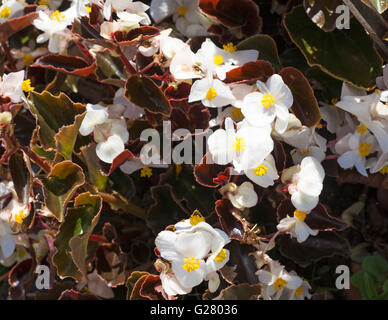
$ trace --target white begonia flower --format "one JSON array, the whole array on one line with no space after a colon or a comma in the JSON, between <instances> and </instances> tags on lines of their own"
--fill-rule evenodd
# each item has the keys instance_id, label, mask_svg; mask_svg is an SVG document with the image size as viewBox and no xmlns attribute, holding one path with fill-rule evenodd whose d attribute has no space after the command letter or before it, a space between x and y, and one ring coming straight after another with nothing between
<instances>
[{"instance_id":1,"label":"white begonia flower","mask_svg":"<svg viewBox=\"0 0 388 320\"><path fill-rule=\"evenodd\" d=\"M171 262L172 270L180 283L187 288L191 288L200 284L204 279L208 272L206 266L205 259L210 250L210 245L213 237L207 232L191 232L177 233L169 231L161 231L158 235L155 241L157 247L161 255L161 257Z\"/></svg>"},{"instance_id":2,"label":"white begonia flower","mask_svg":"<svg viewBox=\"0 0 388 320\"><path fill-rule=\"evenodd\" d=\"M267 128L253 127L244 125L236 131L235 131L233 122L231 118L225 118L225 129L217 129L208 139L209 150L215 163L224 165L232 162L236 170L239 171L251 169L256 167L258 163L262 163L265 158L272 152L274 144L270 136L270 132Z\"/></svg>"},{"instance_id":3,"label":"white begonia flower","mask_svg":"<svg viewBox=\"0 0 388 320\"><path fill-rule=\"evenodd\" d=\"M120 136L116 135L111 135L106 141L100 142L97 144L96 149L96 153L99 158L103 161L107 163L112 163L115 158L122 152L124 151L125 147L123 142Z\"/></svg>"},{"instance_id":4,"label":"white begonia flower","mask_svg":"<svg viewBox=\"0 0 388 320\"><path fill-rule=\"evenodd\" d=\"M274 74L268 79L266 83L259 81L255 83L260 92L254 92L247 95L244 100L244 103L242 107L242 112L248 121L254 126L259 126L263 124L271 124L276 118L275 129L278 133L282 133L287 129L289 114L289 109L293 103L293 97L291 92L287 85L283 81L280 75Z\"/></svg>"},{"instance_id":5,"label":"white begonia flower","mask_svg":"<svg viewBox=\"0 0 388 320\"><path fill-rule=\"evenodd\" d=\"M23 15L23 13L24 5L20 2L16 0L5 0L1 2L3 3L0 7L0 23L4 23L5 22L9 19L18 17Z\"/></svg>"},{"instance_id":6,"label":"white begonia flower","mask_svg":"<svg viewBox=\"0 0 388 320\"><path fill-rule=\"evenodd\" d=\"M167 35L159 39L160 43L160 51L169 62L167 63L169 64L171 59L175 56L177 52L187 45L181 40L177 38L171 37ZM169 34L172 30L170 29L169 29L163 31L167 31L170 30Z\"/></svg>"},{"instance_id":7,"label":"white begonia flower","mask_svg":"<svg viewBox=\"0 0 388 320\"><path fill-rule=\"evenodd\" d=\"M124 88L121 88L116 91L113 102L115 104L119 104L125 106L126 108L123 114L124 117L128 119L135 120L141 118L144 114L145 113L144 109L139 107L131 102L127 99L125 98L124 93Z\"/></svg>"},{"instance_id":8,"label":"white begonia flower","mask_svg":"<svg viewBox=\"0 0 388 320\"><path fill-rule=\"evenodd\" d=\"M231 202L234 207L240 210L244 210L245 208L249 208L255 206L258 201L258 197L251 182L245 182L240 185L241 186L237 186L233 183L229 183L219 190L221 194L225 194L226 196Z\"/></svg>"},{"instance_id":9,"label":"white begonia flower","mask_svg":"<svg viewBox=\"0 0 388 320\"><path fill-rule=\"evenodd\" d=\"M13 72L8 74L4 74L1 82L0 83L0 93L2 96L9 97L13 103L17 103L22 101L25 97L22 87L22 83L23 85L25 71L23 70L22 70L18 72Z\"/></svg>"},{"instance_id":10,"label":"white begonia flower","mask_svg":"<svg viewBox=\"0 0 388 320\"><path fill-rule=\"evenodd\" d=\"M155 262L155 267L160 274L160 278L164 292L169 296L182 295L184 295L191 292L193 288L187 288L183 287L176 277L174 273L169 269L169 265L163 261L159 259Z\"/></svg>"},{"instance_id":11,"label":"white begonia flower","mask_svg":"<svg viewBox=\"0 0 388 320\"><path fill-rule=\"evenodd\" d=\"M109 116L107 108L102 106L98 104L94 105L90 104L87 104L86 107L87 112L82 122L79 130L81 135L86 136L92 133L97 125L100 125L107 121Z\"/></svg>"},{"instance_id":12,"label":"white begonia flower","mask_svg":"<svg viewBox=\"0 0 388 320\"><path fill-rule=\"evenodd\" d=\"M207 35L206 27L202 23L202 15L199 9L199 0L177 0L178 6L173 14L173 20L175 23L178 31L184 35L189 38L196 36L203 36Z\"/></svg>"},{"instance_id":13,"label":"white begonia flower","mask_svg":"<svg viewBox=\"0 0 388 320\"><path fill-rule=\"evenodd\" d=\"M290 234L292 238L296 238L299 243L304 242L310 235L315 236L318 234L319 230L313 230L304 222L308 213L297 209L294 212L294 216L292 217L287 216L287 217L282 219L277 226L277 229L282 232L286 232Z\"/></svg>"},{"instance_id":14,"label":"white begonia flower","mask_svg":"<svg viewBox=\"0 0 388 320\"><path fill-rule=\"evenodd\" d=\"M302 127L291 129L286 131L281 135L281 139L288 144L298 149L292 152L292 157L295 163L300 163L303 158L307 156L311 156L315 158L321 162L325 159L326 155L327 145L326 147L327 140L321 136L316 132L315 127L310 128L306 126L300 126Z\"/></svg>"},{"instance_id":15,"label":"white begonia flower","mask_svg":"<svg viewBox=\"0 0 388 320\"><path fill-rule=\"evenodd\" d=\"M303 282L299 276L287 272L284 268L278 261L272 260L269 264L269 271L261 269L256 272L258 276L259 280L264 286L263 295L264 299L279 299L285 289L295 290L301 286Z\"/></svg>"},{"instance_id":16,"label":"white begonia flower","mask_svg":"<svg viewBox=\"0 0 388 320\"><path fill-rule=\"evenodd\" d=\"M257 163L257 166L248 170L244 170L244 174L252 181L262 187L265 188L274 184L274 181L279 178L276 167L275 160L270 153L261 163Z\"/></svg>"},{"instance_id":17,"label":"white begonia flower","mask_svg":"<svg viewBox=\"0 0 388 320\"><path fill-rule=\"evenodd\" d=\"M97 125L94 129L94 140L97 142L102 142L108 139L111 135L116 135L120 137L123 143L126 143L129 137L129 133L127 129L126 123L124 119L110 119L106 120L103 124Z\"/></svg>"},{"instance_id":18,"label":"white begonia flower","mask_svg":"<svg viewBox=\"0 0 388 320\"><path fill-rule=\"evenodd\" d=\"M157 24L168 17L173 15L173 19L179 32L183 34L188 37L198 36L207 34L206 28L202 24L202 16L198 8L198 4L199 0L152 0L150 8L150 14Z\"/></svg>"},{"instance_id":19,"label":"white begonia flower","mask_svg":"<svg viewBox=\"0 0 388 320\"><path fill-rule=\"evenodd\" d=\"M300 171L293 174L292 179L292 183L288 186L288 190L291 195L291 200L295 208L301 211L308 212L315 208L319 201L319 196L322 190L323 186L323 182L325 175L324 169L318 160L312 157L307 157L302 160L300 167Z\"/></svg>"},{"instance_id":20,"label":"white begonia flower","mask_svg":"<svg viewBox=\"0 0 388 320\"><path fill-rule=\"evenodd\" d=\"M312 288L307 280L306 280L302 278L303 281L301 286L294 290L293 289L289 297L289 300L305 300L305 298L310 299L312 295L309 292ZM298 275L293 271L292 271L289 273L296 275Z\"/></svg>"},{"instance_id":21,"label":"white begonia flower","mask_svg":"<svg viewBox=\"0 0 388 320\"><path fill-rule=\"evenodd\" d=\"M19 49L14 48L14 49L10 50L12 55L16 61L16 68L19 70L29 66L35 61L35 59L39 57L48 53L48 52L47 48L41 47L35 48L33 49L26 46L24 46Z\"/></svg>"},{"instance_id":22,"label":"white begonia flower","mask_svg":"<svg viewBox=\"0 0 388 320\"><path fill-rule=\"evenodd\" d=\"M242 65L245 63L252 61L256 61L258 56L258 50L246 50L236 51L237 49L232 44L225 47L229 50L219 49L210 39L206 39L202 44L200 49L197 51L196 55L203 63L206 67L208 71L212 73L213 75L217 75L220 80L224 80L227 72L234 68Z\"/></svg>"},{"instance_id":23,"label":"white begonia flower","mask_svg":"<svg viewBox=\"0 0 388 320\"><path fill-rule=\"evenodd\" d=\"M336 105L340 108L356 116L360 123L366 126L375 136L381 148L384 152L388 152L388 106L380 102L380 100L387 100L387 94L378 92L365 96L346 96L340 101ZM384 118L384 114L386 114L386 118Z\"/></svg>"},{"instance_id":24,"label":"white begonia flower","mask_svg":"<svg viewBox=\"0 0 388 320\"><path fill-rule=\"evenodd\" d=\"M201 101L204 106L211 107L221 107L226 106L233 103L234 97L230 89L226 84L219 80L208 76L206 78L195 81L191 87L190 94L188 100L189 103L197 101Z\"/></svg>"},{"instance_id":25,"label":"white begonia flower","mask_svg":"<svg viewBox=\"0 0 388 320\"><path fill-rule=\"evenodd\" d=\"M178 50L175 54L171 61L169 69L174 78L178 80L184 80L197 78L201 78L205 76L207 71L205 67L202 63L197 57L191 50L189 45L186 44Z\"/></svg>"},{"instance_id":26,"label":"white begonia flower","mask_svg":"<svg viewBox=\"0 0 388 320\"><path fill-rule=\"evenodd\" d=\"M231 241L228 236L222 230L216 229L206 223L204 218L198 211L194 211L190 218L179 222L174 227L176 232L168 231L164 231L160 232L155 241L157 247L162 257L171 263L172 271L183 292L199 284L204 280L209 281L209 289L212 293L217 290L219 283L219 279L215 272L223 267L229 261L229 250L222 248ZM170 277L170 280L176 280Z\"/></svg>"},{"instance_id":27,"label":"white begonia flower","mask_svg":"<svg viewBox=\"0 0 388 320\"><path fill-rule=\"evenodd\" d=\"M106 21L101 24L100 31L100 35L106 39L111 39L111 35L117 31L129 32L132 29L140 27L139 23L143 20L142 16L124 11L116 13L119 19L116 21ZM129 49L132 47L128 47Z\"/></svg>"},{"instance_id":28,"label":"white begonia flower","mask_svg":"<svg viewBox=\"0 0 388 320\"><path fill-rule=\"evenodd\" d=\"M148 16L145 12L149 9L149 6L139 1L134 2L131 0L127 1L117 0L106 0L104 4L104 8L103 10L104 16L106 20L110 20L112 9L114 9L117 13L124 12L124 11L129 13L138 15L143 18L138 21L144 25L149 25L151 22Z\"/></svg>"},{"instance_id":29,"label":"white begonia flower","mask_svg":"<svg viewBox=\"0 0 388 320\"><path fill-rule=\"evenodd\" d=\"M15 249L15 242L9 223L1 219L0 220L0 243L2 254L2 258L6 259L8 258L14 253Z\"/></svg>"},{"instance_id":30,"label":"white begonia flower","mask_svg":"<svg viewBox=\"0 0 388 320\"><path fill-rule=\"evenodd\" d=\"M376 141L374 136L368 133L362 129L361 130L362 134L356 131L356 133L347 135L339 141L337 142L336 147L336 151L342 151L337 145L341 146L343 141L347 141L347 149L337 160L337 161L342 168L347 169L353 168L355 166L357 170L360 174L364 176L368 176L366 169L366 157L370 155L374 149L376 151ZM363 128L361 124L358 128Z\"/></svg>"},{"instance_id":31,"label":"white begonia flower","mask_svg":"<svg viewBox=\"0 0 388 320\"><path fill-rule=\"evenodd\" d=\"M71 25L72 21L77 15L77 10L76 6L71 6L70 8L62 12L57 10L48 15L45 11L39 11L39 17L35 19L33 23L35 27L44 32L36 38L37 43L43 43L49 40L48 50L53 53L59 53L63 47L66 43L65 39L70 36L64 31L67 31L67 26Z\"/></svg>"}]
</instances>

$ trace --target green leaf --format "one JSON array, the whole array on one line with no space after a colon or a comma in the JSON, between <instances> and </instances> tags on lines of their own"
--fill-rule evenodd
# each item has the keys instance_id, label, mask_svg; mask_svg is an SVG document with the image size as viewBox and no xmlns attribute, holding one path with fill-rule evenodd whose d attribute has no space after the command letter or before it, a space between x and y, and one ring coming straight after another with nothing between
<instances>
[{"instance_id":1,"label":"green leaf","mask_svg":"<svg viewBox=\"0 0 388 320\"><path fill-rule=\"evenodd\" d=\"M65 94L61 93L59 95L55 96L47 91L40 93L32 91L29 96L28 99L30 110L36 118L39 128L38 136L42 146L46 149L56 147L55 140L55 136L63 126L69 126L73 124L75 120L75 116L84 112L85 112L85 106L81 104L72 102Z\"/></svg>"},{"instance_id":2,"label":"green leaf","mask_svg":"<svg viewBox=\"0 0 388 320\"><path fill-rule=\"evenodd\" d=\"M100 196L91 194L87 192L79 195L75 200L74 207L69 209L64 221L60 227L54 245L58 251L53 257L53 262L57 269L58 274L62 279L66 277L71 277L79 281L81 281L87 272L86 260L88 240L99 219L102 206L102 201Z\"/></svg>"},{"instance_id":3,"label":"green leaf","mask_svg":"<svg viewBox=\"0 0 388 320\"><path fill-rule=\"evenodd\" d=\"M293 104L291 109L295 115L302 123L304 125L311 127L318 124L321 118L321 116L319 108L318 103L314 95L314 92L310 85L308 81L304 76L302 72L292 67L287 67L282 69L279 73L282 77L284 82L290 89L292 93L293 97Z\"/></svg>"},{"instance_id":4,"label":"green leaf","mask_svg":"<svg viewBox=\"0 0 388 320\"><path fill-rule=\"evenodd\" d=\"M82 158L87 167L87 173L88 181L93 185L99 190L103 190L106 188L108 177L103 175L100 170L99 160L96 153L96 144L94 142L86 146L80 148Z\"/></svg>"},{"instance_id":5,"label":"green leaf","mask_svg":"<svg viewBox=\"0 0 388 320\"><path fill-rule=\"evenodd\" d=\"M237 44L237 50L243 50L254 49L259 51L259 58L262 60L266 60L272 63L275 67L276 71L279 71L282 67L278 54L277 46L273 38L267 35L263 34L257 34L246 39Z\"/></svg>"},{"instance_id":6,"label":"green leaf","mask_svg":"<svg viewBox=\"0 0 388 320\"><path fill-rule=\"evenodd\" d=\"M371 298L372 300L377 298L378 294L375 280L372 278L373 277L366 272L363 274L364 284L365 285L364 288L370 300Z\"/></svg>"},{"instance_id":7,"label":"green leaf","mask_svg":"<svg viewBox=\"0 0 388 320\"><path fill-rule=\"evenodd\" d=\"M180 201L174 198L172 187L168 184L151 187L151 193L154 200L154 204L150 207L147 213L147 224L154 233L154 234L158 234L160 231L164 230L166 226L174 224L183 219L189 218L189 214L185 212L185 210Z\"/></svg>"},{"instance_id":8,"label":"green leaf","mask_svg":"<svg viewBox=\"0 0 388 320\"><path fill-rule=\"evenodd\" d=\"M12 179L14 186L19 202L23 203L27 203L29 198L31 182L31 177L28 169L23 158L22 152L16 152L11 155L9 162L9 167Z\"/></svg>"},{"instance_id":9,"label":"green leaf","mask_svg":"<svg viewBox=\"0 0 388 320\"><path fill-rule=\"evenodd\" d=\"M364 258L362 265L364 270L370 274L376 281L380 283L387 279L388 273L388 262L383 258L379 256L369 256Z\"/></svg>"},{"instance_id":10,"label":"green leaf","mask_svg":"<svg viewBox=\"0 0 388 320\"><path fill-rule=\"evenodd\" d=\"M226 288L221 291L220 296L221 300L258 300L258 299L261 295L261 291L262 289L261 284L250 285L246 283L235 285L234 284Z\"/></svg>"},{"instance_id":11,"label":"green leaf","mask_svg":"<svg viewBox=\"0 0 388 320\"><path fill-rule=\"evenodd\" d=\"M141 77L137 75L132 75L127 81L125 85L125 95L127 99L138 106L143 108L153 113L160 113L164 115L170 115L171 111L171 106L169 102L164 94L156 85L150 78L145 77Z\"/></svg>"},{"instance_id":12,"label":"green leaf","mask_svg":"<svg viewBox=\"0 0 388 320\"><path fill-rule=\"evenodd\" d=\"M365 271L361 270L359 271L358 271L352 275L350 280L351 280L352 285L353 285L359 289L364 288L365 284L364 283L364 275Z\"/></svg>"},{"instance_id":13,"label":"green leaf","mask_svg":"<svg viewBox=\"0 0 388 320\"><path fill-rule=\"evenodd\" d=\"M66 126L61 127L58 132L54 137L56 145L57 151L66 159L72 159L72 154L77 138L79 134L79 129L86 113L75 115L75 120L73 124Z\"/></svg>"},{"instance_id":14,"label":"green leaf","mask_svg":"<svg viewBox=\"0 0 388 320\"><path fill-rule=\"evenodd\" d=\"M62 222L66 206L68 202L72 197L78 188L85 183L85 177L81 167L69 161L63 161L53 166L52 170L47 177L40 179L44 187L43 187L47 208L54 214L58 221Z\"/></svg>"},{"instance_id":15,"label":"green leaf","mask_svg":"<svg viewBox=\"0 0 388 320\"><path fill-rule=\"evenodd\" d=\"M285 15L283 19L283 23L289 34L292 40L302 52L306 58L310 66L318 66L325 72L336 78L347 82L357 87L365 89L371 89L375 87L375 83L376 77L380 75L382 68L382 60L375 48L372 39L368 36L363 28L355 19L351 19L350 24L350 29L335 30L331 32L325 32L318 27L310 20L302 6L294 8L291 12Z\"/></svg>"},{"instance_id":16,"label":"green leaf","mask_svg":"<svg viewBox=\"0 0 388 320\"><path fill-rule=\"evenodd\" d=\"M326 73L322 71L319 67L313 67L308 69L307 69L305 73L310 82L314 88L322 91L322 95L325 100L330 102L334 98L339 99L341 95L342 82L330 76ZM314 87L314 83L316 84Z\"/></svg>"}]
</instances>

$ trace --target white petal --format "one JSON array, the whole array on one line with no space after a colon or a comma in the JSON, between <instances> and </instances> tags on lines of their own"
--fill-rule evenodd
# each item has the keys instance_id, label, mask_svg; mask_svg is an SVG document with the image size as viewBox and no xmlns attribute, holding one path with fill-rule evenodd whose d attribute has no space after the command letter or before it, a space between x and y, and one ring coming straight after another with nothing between
<instances>
[{"instance_id":1,"label":"white petal","mask_svg":"<svg viewBox=\"0 0 388 320\"><path fill-rule=\"evenodd\" d=\"M162 257L163 258L169 261L179 259L179 255L176 251L175 247L175 243L177 238L177 236L174 232L170 231L161 231L158 235L155 240L155 244L160 253Z\"/></svg>"},{"instance_id":2,"label":"white petal","mask_svg":"<svg viewBox=\"0 0 388 320\"><path fill-rule=\"evenodd\" d=\"M15 248L15 241L13 237L11 235L7 234L1 237L0 243L3 255L6 258L10 257L14 252Z\"/></svg>"},{"instance_id":3,"label":"white petal","mask_svg":"<svg viewBox=\"0 0 388 320\"><path fill-rule=\"evenodd\" d=\"M111 135L105 142L101 142L97 144L96 149L96 153L99 158L103 161L107 163L112 163L115 158L122 152L124 151L124 144L122 140L119 136L115 135Z\"/></svg>"}]
</instances>

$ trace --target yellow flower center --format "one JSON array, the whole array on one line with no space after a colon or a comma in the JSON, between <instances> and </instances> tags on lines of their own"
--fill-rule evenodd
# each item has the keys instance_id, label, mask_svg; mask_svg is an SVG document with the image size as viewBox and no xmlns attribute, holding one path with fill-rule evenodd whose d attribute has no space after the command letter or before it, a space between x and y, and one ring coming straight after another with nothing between
<instances>
[{"instance_id":1,"label":"yellow flower center","mask_svg":"<svg viewBox=\"0 0 388 320\"><path fill-rule=\"evenodd\" d=\"M186 258L184 261L183 269L187 271L188 272L192 272L197 269L199 268L200 264L200 260L196 258L192 257L193 258Z\"/></svg>"},{"instance_id":2,"label":"yellow flower center","mask_svg":"<svg viewBox=\"0 0 388 320\"><path fill-rule=\"evenodd\" d=\"M187 7L179 6L177 10L179 16L185 16L186 12L187 14L188 9Z\"/></svg>"},{"instance_id":3,"label":"yellow flower center","mask_svg":"<svg viewBox=\"0 0 388 320\"><path fill-rule=\"evenodd\" d=\"M140 175L142 177L146 177L150 178L152 175L152 169L150 167L146 166L143 168L142 169Z\"/></svg>"},{"instance_id":4,"label":"yellow flower center","mask_svg":"<svg viewBox=\"0 0 388 320\"><path fill-rule=\"evenodd\" d=\"M230 42L225 45L223 45L223 49L229 52L233 52L237 50L237 47L235 45L234 46L232 42Z\"/></svg>"},{"instance_id":5,"label":"yellow flower center","mask_svg":"<svg viewBox=\"0 0 388 320\"><path fill-rule=\"evenodd\" d=\"M381 174L388 174L388 165L384 165L382 169L380 171Z\"/></svg>"},{"instance_id":6,"label":"yellow flower center","mask_svg":"<svg viewBox=\"0 0 388 320\"><path fill-rule=\"evenodd\" d=\"M25 218L24 212L25 211L21 210L16 214L15 213L14 220L15 222L19 224L22 224L23 223L23 219Z\"/></svg>"},{"instance_id":7,"label":"yellow flower center","mask_svg":"<svg viewBox=\"0 0 388 320\"><path fill-rule=\"evenodd\" d=\"M217 255L214 259L216 262L221 262L225 260L227 256L226 251L226 249L222 249Z\"/></svg>"},{"instance_id":8,"label":"yellow flower center","mask_svg":"<svg viewBox=\"0 0 388 320\"><path fill-rule=\"evenodd\" d=\"M262 98L261 102L264 107L268 109L271 108L271 107L274 103L274 99L273 95L272 95L268 93L266 93Z\"/></svg>"},{"instance_id":9,"label":"yellow flower center","mask_svg":"<svg viewBox=\"0 0 388 320\"><path fill-rule=\"evenodd\" d=\"M294 217L301 221L304 221L306 219L307 213L303 211L296 209L294 212Z\"/></svg>"},{"instance_id":10,"label":"yellow flower center","mask_svg":"<svg viewBox=\"0 0 388 320\"><path fill-rule=\"evenodd\" d=\"M234 119L240 119L244 117L242 113L240 108L233 108L232 112L231 110L231 114L233 118Z\"/></svg>"},{"instance_id":11,"label":"yellow flower center","mask_svg":"<svg viewBox=\"0 0 388 320\"><path fill-rule=\"evenodd\" d=\"M241 152L245 150L246 143L244 139L241 137L235 137L234 142L233 140L232 146L234 150L234 151Z\"/></svg>"},{"instance_id":12,"label":"yellow flower center","mask_svg":"<svg viewBox=\"0 0 388 320\"><path fill-rule=\"evenodd\" d=\"M31 87L31 80L27 79L28 80L24 80L22 83L21 87L24 92L29 92L35 89L33 88L35 87Z\"/></svg>"},{"instance_id":13,"label":"yellow flower center","mask_svg":"<svg viewBox=\"0 0 388 320\"><path fill-rule=\"evenodd\" d=\"M303 155L307 155L309 153L308 149L302 149L300 150Z\"/></svg>"},{"instance_id":14,"label":"yellow flower center","mask_svg":"<svg viewBox=\"0 0 388 320\"><path fill-rule=\"evenodd\" d=\"M59 22L63 19L65 18L65 14L64 16L59 10L55 10L57 11L54 11L50 17L51 19L56 21Z\"/></svg>"},{"instance_id":15,"label":"yellow flower center","mask_svg":"<svg viewBox=\"0 0 388 320\"><path fill-rule=\"evenodd\" d=\"M3 18L8 18L10 16L11 12L11 11L9 7L4 7L0 12L0 17Z\"/></svg>"},{"instance_id":16,"label":"yellow flower center","mask_svg":"<svg viewBox=\"0 0 388 320\"><path fill-rule=\"evenodd\" d=\"M26 250L23 248L22 248L17 251L17 255L20 260L24 258L26 255Z\"/></svg>"},{"instance_id":17,"label":"yellow flower center","mask_svg":"<svg viewBox=\"0 0 388 320\"><path fill-rule=\"evenodd\" d=\"M210 101L214 99L217 95L217 91L213 88L211 88L207 91L206 95L206 99Z\"/></svg>"},{"instance_id":18,"label":"yellow flower center","mask_svg":"<svg viewBox=\"0 0 388 320\"><path fill-rule=\"evenodd\" d=\"M288 282L283 279L279 277L280 278L277 278L273 285L275 290L276 292L280 286L283 290L285 286Z\"/></svg>"},{"instance_id":19,"label":"yellow flower center","mask_svg":"<svg viewBox=\"0 0 388 320\"><path fill-rule=\"evenodd\" d=\"M360 156L365 157L369 155L372 149L372 148L371 144L367 143L364 143L359 146L359 152Z\"/></svg>"},{"instance_id":20,"label":"yellow flower center","mask_svg":"<svg viewBox=\"0 0 388 320\"><path fill-rule=\"evenodd\" d=\"M31 54L27 54L23 56L23 60L24 66L28 67L28 66L32 64L34 60L34 58Z\"/></svg>"},{"instance_id":21,"label":"yellow flower center","mask_svg":"<svg viewBox=\"0 0 388 320\"><path fill-rule=\"evenodd\" d=\"M205 222L205 218L202 215L198 210L195 210L192 215L191 214L190 221L189 219L191 225L194 226L201 222Z\"/></svg>"},{"instance_id":22,"label":"yellow flower center","mask_svg":"<svg viewBox=\"0 0 388 320\"><path fill-rule=\"evenodd\" d=\"M48 1L44 0L39 0L38 3L38 5L43 5L41 6L45 5L43 6L48 6Z\"/></svg>"},{"instance_id":23,"label":"yellow flower center","mask_svg":"<svg viewBox=\"0 0 388 320\"><path fill-rule=\"evenodd\" d=\"M367 127L365 125L361 124L357 126L356 130L360 135L364 135L367 131Z\"/></svg>"},{"instance_id":24,"label":"yellow flower center","mask_svg":"<svg viewBox=\"0 0 388 320\"><path fill-rule=\"evenodd\" d=\"M297 288L297 290L296 288L295 293L297 296L301 296L303 292L303 288L301 287Z\"/></svg>"},{"instance_id":25,"label":"yellow flower center","mask_svg":"<svg viewBox=\"0 0 388 320\"><path fill-rule=\"evenodd\" d=\"M257 166L254 170L254 174L258 176L262 176L266 174L268 170L268 168L264 165L261 165Z\"/></svg>"},{"instance_id":26,"label":"yellow flower center","mask_svg":"<svg viewBox=\"0 0 388 320\"><path fill-rule=\"evenodd\" d=\"M219 55L218 55L214 57L213 60L214 62L217 66L223 63L223 57Z\"/></svg>"}]
</instances>

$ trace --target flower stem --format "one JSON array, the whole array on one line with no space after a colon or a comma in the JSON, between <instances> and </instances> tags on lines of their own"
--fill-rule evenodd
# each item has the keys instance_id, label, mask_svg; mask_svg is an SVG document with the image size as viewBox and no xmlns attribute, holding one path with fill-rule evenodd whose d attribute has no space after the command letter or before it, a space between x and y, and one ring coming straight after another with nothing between
<instances>
[{"instance_id":1,"label":"flower stem","mask_svg":"<svg viewBox=\"0 0 388 320\"><path fill-rule=\"evenodd\" d=\"M9 65L12 71L16 71L16 67L15 62L10 51L8 46L6 42L7 41L2 41L1 44L3 48L3 50L7 59L9 63Z\"/></svg>"}]
</instances>

